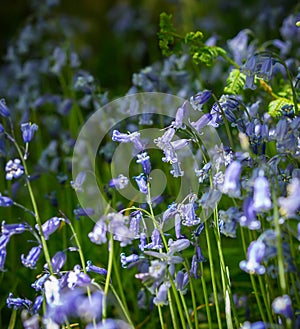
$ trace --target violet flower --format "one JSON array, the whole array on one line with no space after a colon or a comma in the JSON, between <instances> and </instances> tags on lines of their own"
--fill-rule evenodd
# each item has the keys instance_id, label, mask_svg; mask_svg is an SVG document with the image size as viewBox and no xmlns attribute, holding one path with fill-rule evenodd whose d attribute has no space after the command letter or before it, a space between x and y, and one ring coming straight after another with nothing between
<instances>
[{"instance_id":1,"label":"violet flower","mask_svg":"<svg viewBox=\"0 0 300 329\"><path fill-rule=\"evenodd\" d=\"M151 167L150 158L147 152L142 152L141 154L137 154L137 158L136 163L137 163L142 165L143 171L145 175L149 175L151 171Z\"/></svg>"},{"instance_id":2,"label":"violet flower","mask_svg":"<svg viewBox=\"0 0 300 329\"><path fill-rule=\"evenodd\" d=\"M167 283L162 283L159 288L156 296L153 300L154 304L157 305L163 306L164 305L168 305L167 295L169 287L169 284Z\"/></svg>"},{"instance_id":3,"label":"violet flower","mask_svg":"<svg viewBox=\"0 0 300 329\"><path fill-rule=\"evenodd\" d=\"M11 180L14 178L18 178L23 175L24 171L24 167L21 164L21 160L19 159L15 159L13 160L9 160L6 164L5 168L6 174L6 178L7 180Z\"/></svg>"},{"instance_id":4,"label":"violet flower","mask_svg":"<svg viewBox=\"0 0 300 329\"><path fill-rule=\"evenodd\" d=\"M129 183L129 179L125 176L122 174L121 174L116 178L112 178L109 183L109 187L114 188L120 189L124 189L128 184Z\"/></svg>"},{"instance_id":5,"label":"violet flower","mask_svg":"<svg viewBox=\"0 0 300 329\"><path fill-rule=\"evenodd\" d=\"M134 176L133 178L134 178L139 188L140 192L144 194L148 194L147 178L146 177L143 173L138 176Z\"/></svg>"},{"instance_id":6,"label":"violet flower","mask_svg":"<svg viewBox=\"0 0 300 329\"><path fill-rule=\"evenodd\" d=\"M198 93L190 98L190 102L194 110L202 111L202 106L211 98L212 94L213 93L209 90L203 90L203 91Z\"/></svg>"},{"instance_id":7,"label":"violet flower","mask_svg":"<svg viewBox=\"0 0 300 329\"><path fill-rule=\"evenodd\" d=\"M278 199L278 203L280 207L280 213L285 216L289 218L290 217L296 216L296 214L300 207L300 197L299 199L300 191L300 181L297 177L293 177L291 181L287 188L287 197L279 197Z\"/></svg>"},{"instance_id":8,"label":"violet flower","mask_svg":"<svg viewBox=\"0 0 300 329\"><path fill-rule=\"evenodd\" d=\"M34 132L38 130L38 126L34 123L33 124L29 123L22 123L21 126L22 136L24 143L29 143L32 139L34 135Z\"/></svg>"},{"instance_id":9,"label":"violet flower","mask_svg":"<svg viewBox=\"0 0 300 329\"><path fill-rule=\"evenodd\" d=\"M21 258L22 264L26 267L33 269L37 268L36 267L36 264L38 260L41 253L42 247L40 246L36 246L32 248L31 249L26 257L22 253Z\"/></svg>"},{"instance_id":10,"label":"violet flower","mask_svg":"<svg viewBox=\"0 0 300 329\"><path fill-rule=\"evenodd\" d=\"M9 293L9 295L6 300L6 303L9 308L14 308L15 310L20 309L29 309L32 303L30 300L26 299L18 298L14 298L12 293Z\"/></svg>"},{"instance_id":11,"label":"violet flower","mask_svg":"<svg viewBox=\"0 0 300 329\"><path fill-rule=\"evenodd\" d=\"M258 176L255 180L254 183L253 205L254 210L258 212L261 211L267 211L271 209L272 205L272 203L270 197L270 189L268 180L265 178L264 173L261 169Z\"/></svg>"},{"instance_id":12,"label":"violet flower","mask_svg":"<svg viewBox=\"0 0 300 329\"><path fill-rule=\"evenodd\" d=\"M225 172L224 181L224 183L221 189L222 193L228 194L231 197L240 197L241 193L240 188L240 177L242 169L242 167L241 163L237 161L234 161L230 163Z\"/></svg>"},{"instance_id":13,"label":"violet flower","mask_svg":"<svg viewBox=\"0 0 300 329\"><path fill-rule=\"evenodd\" d=\"M272 307L275 314L278 314L283 316L286 318L292 319L294 315L293 313L292 304L290 297L288 295L285 295L275 298L272 304Z\"/></svg>"},{"instance_id":14,"label":"violet flower","mask_svg":"<svg viewBox=\"0 0 300 329\"><path fill-rule=\"evenodd\" d=\"M14 201L10 198L6 196L2 196L1 192L0 194L0 207L9 207L13 205L14 203Z\"/></svg>"},{"instance_id":15,"label":"violet flower","mask_svg":"<svg viewBox=\"0 0 300 329\"><path fill-rule=\"evenodd\" d=\"M265 254L265 244L262 242L255 240L257 241L252 241L248 248L247 253L247 260L244 260L240 262L240 268L246 272L250 274L256 274L261 275L265 273L265 268L264 266L260 264Z\"/></svg>"},{"instance_id":16,"label":"violet flower","mask_svg":"<svg viewBox=\"0 0 300 329\"><path fill-rule=\"evenodd\" d=\"M58 217L57 218L56 216L51 218L44 223L41 226L43 234L44 234L45 240L48 240L50 235L56 231L59 227L61 222L66 220L64 218ZM36 223L36 229L39 230L39 227Z\"/></svg>"},{"instance_id":17,"label":"violet flower","mask_svg":"<svg viewBox=\"0 0 300 329\"><path fill-rule=\"evenodd\" d=\"M4 117L9 117L10 115L10 111L7 106L4 99L0 99L0 115Z\"/></svg>"},{"instance_id":18,"label":"violet flower","mask_svg":"<svg viewBox=\"0 0 300 329\"><path fill-rule=\"evenodd\" d=\"M88 272L92 272L102 275L107 275L107 270L94 265L89 259L87 262L86 271Z\"/></svg>"}]
</instances>

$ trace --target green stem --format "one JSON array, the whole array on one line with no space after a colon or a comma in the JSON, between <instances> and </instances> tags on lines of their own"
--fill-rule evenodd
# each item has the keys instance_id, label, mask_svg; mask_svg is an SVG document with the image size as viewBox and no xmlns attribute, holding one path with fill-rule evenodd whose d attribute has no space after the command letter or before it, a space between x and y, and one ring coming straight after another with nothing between
<instances>
[{"instance_id":1,"label":"green stem","mask_svg":"<svg viewBox=\"0 0 300 329\"><path fill-rule=\"evenodd\" d=\"M104 290L103 303L103 313L102 318L104 323L107 317L107 297L110 284L111 277L113 264L114 244L113 236L114 235L110 234L109 245L109 256L108 263L107 272Z\"/></svg>"},{"instance_id":2,"label":"green stem","mask_svg":"<svg viewBox=\"0 0 300 329\"><path fill-rule=\"evenodd\" d=\"M162 329L164 329L164 323L163 319L162 310L160 305L157 305L158 309L159 317L161 328Z\"/></svg>"},{"instance_id":3,"label":"green stem","mask_svg":"<svg viewBox=\"0 0 300 329\"><path fill-rule=\"evenodd\" d=\"M174 307L173 306L173 302L171 294L171 292L168 288L168 298L170 311L172 320L173 326L174 329L178 329L176 316L175 315Z\"/></svg>"},{"instance_id":4,"label":"green stem","mask_svg":"<svg viewBox=\"0 0 300 329\"><path fill-rule=\"evenodd\" d=\"M207 243L208 253L209 260L210 266L211 278L213 291L215 306L217 318L217 320L219 328L222 328L222 321L219 307L218 298L218 293L217 288L215 275L215 271L212 254L212 250L210 240L209 232L207 222L205 224L205 231Z\"/></svg>"},{"instance_id":5,"label":"green stem","mask_svg":"<svg viewBox=\"0 0 300 329\"><path fill-rule=\"evenodd\" d=\"M276 194L273 188L272 192L273 210L274 225L275 227L276 237L277 257L278 263L279 279L281 291L282 295L287 293L287 287L285 275L284 264L284 258L282 244L281 235L281 231L279 221L279 214L277 200Z\"/></svg>"},{"instance_id":6,"label":"green stem","mask_svg":"<svg viewBox=\"0 0 300 329\"><path fill-rule=\"evenodd\" d=\"M11 139L15 146L21 160L23 166L26 179L26 183L31 201L33 209L33 211L35 215L35 219L39 229L42 246L44 253L45 259L49 269L50 273L53 274L53 270L51 262L51 260L48 248L44 235L42 228L42 225L37 205L29 178L30 177L28 171L27 165L22 152L14 137L14 135L12 139ZM12 133L13 135L13 131L12 129Z\"/></svg>"},{"instance_id":7,"label":"green stem","mask_svg":"<svg viewBox=\"0 0 300 329\"><path fill-rule=\"evenodd\" d=\"M210 304L209 302L207 289L205 280L203 274L203 264L204 263L200 262L200 269L202 274L201 276L201 280L203 291L207 316L207 320L209 328L210 329L212 329L212 322L210 308ZM198 322L198 319L197 320Z\"/></svg>"}]
</instances>

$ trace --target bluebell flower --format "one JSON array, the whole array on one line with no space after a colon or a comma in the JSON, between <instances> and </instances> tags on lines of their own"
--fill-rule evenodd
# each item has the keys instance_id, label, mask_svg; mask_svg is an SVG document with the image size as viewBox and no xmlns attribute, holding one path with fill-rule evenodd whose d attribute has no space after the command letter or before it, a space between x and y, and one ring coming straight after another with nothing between
<instances>
[{"instance_id":1,"label":"bluebell flower","mask_svg":"<svg viewBox=\"0 0 300 329\"><path fill-rule=\"evenodd\" d=\"M184 250L190 246L190 240L186 239L181 239L174 241L171 239L170 238L168 242L169 250L169 251L172 255L172 253L179 252L183 250Z\"/></svg>"},{"instance_id":2,"label":"bluebell flower","mask_svg":"<svg viewBox=\"0 0 300 329\"><path fill-rule=\"evenodd\" d=\"M25 258L24 254L21 255L21 259L22 263L24 266L29 268L34 269L41 253L42 248L40 245L32 248L30 250L27 256Z\"/></svg>"},{"instance_id":3,"label":"bluebell flower","mask_svg":"<svg viewBox=\"0 0 300 329\"><path fill-rule=\"evenodd\" d=\"M247 321L246 322L245 321L240 329L266 329L268 327L265 323L261 321L256 321L258 322L251 323Z\"/></svg>"},{"instance_id":4,"label":"bluebell flower","mask_svg":"<svg viewBox=\"0 0 300 329\"><path fill-rule=\"evenodd\" d=\"M32 288L33 288L37 291L42 291L44 287L44 284L49 277L51 275L48 273L44 273L46 274L41 275L36 281L31 284Z\"/></svg>"},{"instance_id":5,"label":"bluebell flower","mask_svg":"<svg viewBox=\"0 0 300 329\"><path fill-rule=\"evenodd\" d=\"M54 50L53 55L53 59L54 63L52 67L51 68L51 72L53 72L55 74L60 75L63 68L66 65L67 61L67 56L65 51L61 48L60 47L56 47Z\"/></svg>"},{"instance_id":6,"label":"bluebell flower","mask_svg":"<svg viewBox=\"0 0 300 329\"><path fill-rule=\"evenodd\" d=\"M24 329L40 329L40 318L38 314L35 314L29 317L25 316L23 312L22 317L22 324Z\"/></svg>"},{"instance_id":7,"label":"bluebell flower","mask_svg":"<svg viewBox=\"0 0 300 329\"><path fill-rule=\"evenodd\" d=\"M86 271L88 272L92 272L102 275L107 275L107 270L94 265L92 262L93 261L88 260L87 262Z\"/></svg>"},{"instance_id":8,"label":"bluebell flower","mask_svg":"<svg viewBox=\"0 0 300 329\"><path fill-rule=\"evenodd\" d=\"M189 279L188 272L178 271L175 278L175 283L176 289L184 293L186 292L186 289L185 289L189 281Z\"/></svg>"},{"instance_id":9,"label":"bluebell flower","mask_svg":"<svg viewBox=\"0 0 300 329\"><path fill-rule=\"evenodd\" d=\"M141 251L144 251L145 247L147 244L147 237L146 233L142 232L140 235L140 241L139 246L138 246Z\"/></svg>"},{"instance_id":10,"label":"bluebell flower","mask_svg":"<svg viewBox=\"0 0 300 329\"><path fill-rule=\"evenodd\" d=\"M27 230L30 229L29 225L25 223L13 224L5 224L5 221L2 221L1 229L1 233L5 235L21 234ZM0 244L1 246L1 242Z\"/></svg>"},{"instance_id":11,"label":"bluebell flower","mask_svg":"<svg viewBox=\"0 0 300 329\"><path fill-rule=\"evenodd\" d=\"M58 279L54 276L52 275L47 278L47 279L44 283L44 290L46 301L49 306L55 305L59 305L61 303L60 300L60 283Z\"/></svg>"},{"instance_id":12,"label":"bluebell flower","mask_svg":"<svg viewBox=\"0 0 300 329\"><path fill-rule=\"evenodd\" d=\"M59 251L52 257L51 262L52 268L55 273L59 272L65 263L66 261L66 254L64 252L60 251Z\"/></svg>"},{"instance_id":13,"label":"bluebell flower","mask_svg":"<svg viewBox=\"0 0 300 329\"><path fill-rule=\"evenodd\" d=\"M199 263L197 257L197 255L193 255L191 264L190 273L191 277L195 278L199 278L200 277L198 271Z\"/></svg>"},{"instance_id":14,"label":"bluebell flower","mask_svg":"<svg viewBox=\"0 0 300 329\"><path fill-rule=\"evenodd\" d=\"M21 126L22 136L24 143L29 143L32 139L34 135L34 132L38 130L38 126L34 123L22 123Z\"/></svg>"},{"instance_id":15,"label":"bluebell flower","mask_svg":"<svg viewBox=\"0 0 300 329\"><path fill-rule=\"evenodd\" d=\"M137 159L136 161L137 163L142 165L143 171L145 175L149 175L151 171L151 165L150 158L147 152L143 152L139 154L137 154Z\"/></svg>"},{"instance_id":16,"label":"bluebell flower","mask_svg":"<svg viewBox=\"0 0 300 329\"><path fill-rule=\"evenodd\" d=\"M144 289L143 288L139 290L137 296L137 304L139 309L147 309L146 303L147 299L147 297Z\"/></svg>"},{"instance_id":17,"label":"bluebell flower","mask_svg":"<svg viewBox=\"0 0 300 329\"><path fill-rule=\"evenodd\" d=\"M147 177L146 179L145 173L144 175L143 173L138 176L134 176L133 178L134 178L139 188L140 192L144 194L148 194Z\"/></svg>"},{"instance_id":18,"label":"bluebell flower","mask_svg":"<svg viewBox=\"0 0 300 329\"><path fill-rule=\"evenodd\" d=\"M115 141L119 142L124 143L132 142L135 147L139 152L144 150L144 147L141 141L140 137L140 133L136 131L128 134L122 133L117 130L114 130L112 136L112 140Z\"/></svg>"},{"instance_id":19,"label":"bluebell flower","mask_svg":"<svg viewBox=\"0 0 300 329\"><path fill-rule=\"evenodd\" d=\"M154 228L154 229L151 236L151 243L147 244L145 247L145 248L150 249L158 249L163 248L162 240L161 235L158 229L156 228Z\"/></svg>"},{"instance_id":20,"label":"bluebell flower","mask_svg":"<svg viewBox=\"0 0 300 329\"><path fill-rule=\"evenodd\" d=\"M209 124L213 117L212 118L212 114L208 113L207 113L203 115L202 115L198 120L194 122L190 122L190 123L194 129L201 133L203 128L207 125Z\"/></svg>"},{"instance_id":21,"label":"bluebell flower","mask_svg":"<svg viewBox=\"0 0 300 329\"><path fill-rule=\"evenodd\" d=\"M69 271L68 274L67 279L68 287L72 289L73 289L77 286L86 286L90 284L91 283L91 279L90 278L87 274L83 273L80 266L79 265L75 265L73 269L73 271Z\"/></svg>"},{"instance_id":22,"label":"bluebell flower","mask_svg":"<svg viewBox=\"0 0 300 329\"><path fill-rule=\"evenodd\" d=\"M272 308L275 314L278 314L283 316L286 318L292 319L294 316L293 310L292 307L292 303L290 297L287 295L276 297L272 303Z\"/></svg>"},{"instance_id":23,"label":"bluebell flower","mask_svg":"<svg viewBox=\"0 0 300 329\"><path fill-rule=\"evenodd\" d=\"M75 181L71 181L70 183L73 189L77 192L77 191L82 192L83 190L82 186L85 181L86 177L86 172L79 172L75 179Z\"/></svg>"},{"instance_id":24,"label":"bluebell flower","mask_svg":"<svg viewBox=\"0 0 300 329\"><path fill-rule=\"evenodd\" d=\"M253 205L255 203L254 202L252 197L248 197L244 200L243 207L243 215L239 218L239 222L241 226L245 227L245 226L252 230L256 230L260 229L261 225L260 221L257 219L256 212Z\"/></svg>"},{"instance_id":25,"label":"bluebell flower","mask_svg":"<svg viewBox=\"0 0 300 329\"><path fill-rule=\"evenodd\" d=\"M178 212L177 214L176 212L175 217L175 222L174 220L175 228L175 234L177 239L180 239L182 237L181 230L181 218Z\"/></svg>"},{"instance_id":26,"label":"bluebell flower","mask_svg":"<svg viewBox=\"0 0 300 329\"><path fill-rule=\"evenodd\" d=\"M297 177L293 177L291 181L287 188L287 197L279 197L278 199L278 203L280 207L280 213L285 216L287 217L291 217L295 216L300 207L300 197L299 199L300 191L300 181Z\"/></svg>"},{"instance_id":27,"label":"bluebell flower","mask_svg":"<svg viewBox=\"0 0 300 329\"><path fill-rule=\"evenodd\" d=\"M261 78L267 81L268 81L271 79L272 73L273 59L270 57L268 57L263 59L260 67L256 72L257 77Z\"/></svg>"},{"instance_id":28,"label":"bluebell flower","mask_svg":"<svg viewBox=\"0 0 300 329\"><path fill-rule=\"evenodd\" d=\"M109 187L114 188L120 189L124 189L128 184L129 183L129 179L125 176L122 174L121 174L116 178L112 178L109 183Z\"/></svg>"},{"instance_id":29,"label":"bluebell flower","mask_svg":"<svg viewBox=\"0 0 300 329\"><path fill-rule=\"evenodd\" d=\"M244 260L240 262L240 268L246 272L250 274L256 274L261 275L265 273L265 268L262 264L261 266L261 260L262 262L265 252L265 244L262 242L255 240L257 241L252 241L248 248L247 253L247 260Z\"/></svg>"},{"instance_id":30,"label":"bluebell flower","mask_svg":"<svg viewBox=\"0 0 300 329\"><path fill-rule=\"evenodd\" d=\"M89 238L93 243L98 244L103 244L107 242L107 235L106 237L107 231L107 226L105 222L101 219L98 221L97 221L93 229L88 235Z\"/></svg>"},{"instance_id":31,"label":"bluebell flower","mask_svg":"<svg viewBox=\"0 0 300 329\"><path fill-rule=\"evenodd\" d=\"M170 218L174 217L177 212L178 212L177 207L177 205L174 201L172 204L168 205L167 211L166 209L164 212L162 218L163 222L165 222L169 220Z\"/></svg>"},{"instance_id":32,"label":"bluebell flower","mask_svg":"<svg viewBox=\"0 0 300 329\"><path fill-rule=\"evenodd\" d=\"M31 313L33 314L37 314L39 311L42 305L44 298L42 295L40 295L36 297L31 308Z\"/></svg>"},{"instance_id":33,"label":"bluebell flower","mask_svg":"<svg viewBox=\"0 0 300 329\"><path fill-rule=\"evenodd\" d=\"M196 248L195 254L196 258L197 261L200 262L205 262L206 260L205 256L203 255L201 247L198 245Z\"/></svg>"},{"instance_id":34,"label":"bluebell flower","mask_svg":"<svg viewBox=\"0 0 300 329\"><path fill-rule=\"evenodd\" d=\"M50 235L56 231L59 227L62 221L65 221L65 219L60 217L56 217L56 216L51 218L44 223L41 226L43 234L46 240L48 240ZM39 232L39 226L36 224L36 228Z\"/></svg>"},{"instance_id":35,"label":"bluebell flower","mask_svg":"<svg viewBox=\"0 0 300 329\"><path fill-rule=\"evenodd\" d=\"M11 180L14 178L18 178L23 175L24 171L24 167L21 164L21 160L19 159L15 159L13 160L9 160L6 164L5 168L6 174L6 178L7 180Z\"/></svg>"},{"instance_id":36,"label":"bluebell flower","mask_svg":"<svg viewBox=\"0 0 300 329\"><path fill-rule=\"evenodd\" d=\"M140 210L136 210L138 211L135 211L130 214L130 218L129 229L133 234L134 237L138 236L139 233L140 223L143 217L142 216L142 212Z\"/></svg>"},{"instance_id":37,"label":"bluebell flower","mask_svg":"<svg viewBox=\"0 0 300 329\"><path fill-rule=\"evenodd\" d=\"M6 303L9 308L13 308L17 310L18 309L29 309L33 302L27 299L18 298L14 298L12 293L9 293L9 295L6 300Z\"/></svg>"},{"instance_id":38,"label":"bluebell flower","mask_svg":"<svg viewBox=\"0 0 300 329\"><path fill-rule=\"evenodd\" d=\"M7 253L5 248L1 248L0 251L0 271L4 271L4 267L6 259Z\"/></svg>"},{"instance_id":39,"label":"bluebell flower","mask_svg":"<svg viewBox=\"0 0 300 329\"><path fill-rule=\"evenodd\" d=\"M253 205L254 210L258 212L263 211L267 211L271 209L272 205L272 203L270 197L270 190L269 183L265 176L264 175L264 171L260 170L257 178L255 179L254 184Z\"/></svg>"},{"instance_id":40,"label":"bluebell flower","mask_svg":"<svg viewBox=\"0 0 300 329\"><path fill-rule=\"evenodd\" d=\"M79 218L81 217L92 216L95 212L93 208L85 208L79 207L75 209L74 208L73 212L77 220L81 219Z\"/></svg>"},{"instance_id":41,"label":"bluebell flower","mask_svg":"<svg viewBox=\"0 0 300 329\"><path fill-rule=\"evenodd\" d=\"M6 196L3 196L0 192L0 207L9 207L13 205L14 203L14 201L10 198Z\"/></svg>"},{"instance_id":42,"label":"bluebell flower","mask_svg":"<svg viewBox=\"0 0 300 329\"><path fill-rule=\"evenodd\" d=\"M175 132L175 129L171 127L166 130L162 137L157 137L159 138L154 139L154 143L158 146L157 147L163 150L167 147L169 147L171 141L174 136Z\"/></svg>"},{"instance_id":43,"label":"bluebell flower","mask_svg":"<svg viewBox=\"0 0 300 329\"><path fill-rule=\"evenodd\" d=\"M184 171L181 169L180 165L181 163L177 161L173 162L172 163L172 170L170 170L170 172L174 178L182 177L184 175Z\"/></svg>"},{"instance_id":44,"label":"bluebell flower","mask_svg":"<svg viewBox=\"0 0 300 329\"><path fill-rule=\"evenodd\" d=\"M211 97L212 96L212 92L209 90L203 90L203 91L198 93L190 98L190 102L194 110L196 110L201 111L204 104L208 102L208 101Z\"/></svg>"},{"instance_id":45,"label":"bluebell flower","mask_svg":"<svg viewBox=\"0 0 300 329\"><path fill-rule=\"evenodd\" d=\"M168 305L167 295L170 284L166 283L162 283L159 288L156 296L153 300L156 306L157 305L163 306L164 305Z\"/></svg>"},{"instance_id":46,"label":"bluebell flower","mask_svg":"<svg viewBox=\"0 0 300 329\"><path fill-rule=\"evenodd\" d=\"M224 183L221 189L222 193L228 194L231 197L240 197L241 193L240 188L240 177L242 169L242 167L241 163L237 161L233 161L227 168L225 172Z\"/></svg>"},{"instance_id":47,"label":"bluebell flower","mask_svg":"<svg viewBox=\"0 0 300 329\"><path fill-rule=\"evenodd\" d=\"M220 232L224 235L228 237L235 238L236 236L236 229L238 218L240 217L240 213L236 207L231 207L226 210L227 211L221 210L219 212L219 224Z\"/></svg>"},{"instance_id":48,"label":"bluebell flower","mask_svg":"<svg viewBox=\"0 0 300 329\"><path fill-rule=\"evenodd\" d=\"M4 99L0 99L0 115L4 117L9 117L10 115L10 111L7 106Z\"/></svg>"},{"instance_id":49,"label":"bluebell flower","mask_svg":"<svg viewBox=\"0 0 300 329\"><path fill-rule=\"evenodd\" d=\"M181 204L178 210L179 210L182 220L182 225L187 226L191 226L198 225L200 222L200 218L198 218L195 212L195 205L193 199L192 201L186 204Z\"/></svg>"},{"instance_id":50,"label":"bluebell flower","mask_svg":"<svg viewBox=\"0 0 300 329\"><path fill-rule=\"evenodd\" d=\"M186 113L188 109L188 103L189 102L185 101L182 106L177 109L175 117L175 121L172 122L171 126L176 129L183 128L184 126L183 121L186 115Z\"/></svg>"},{"instance_id":51,"label":"bluebell flower","mask_svg":"<svg viewBox=\"0 0 300 329\"><path fill-rule=\"evenodd\" d=\"M232 52L234 60L237 64L241 66L243 61L248 55L253 50L251 46L248 46L248 41L249 37L248 36L250 31L246 29L239 31L239 33L232 39L227 41L228 46Z\"/></svg>"},{"instance_id":52,"label":"bluebell flower","mask_svg":"<svg viewBox=\"0 0 300 329\"><path fill-rule=\"evenodd\" d=\"M139 256L135 254L132 254L128 256L125 255L125 253L121 253L120 255L120 259L122 267L125 268L127 267L129 263L131 263L135 262L139 260Z\"/></svg>"}]
</instances>

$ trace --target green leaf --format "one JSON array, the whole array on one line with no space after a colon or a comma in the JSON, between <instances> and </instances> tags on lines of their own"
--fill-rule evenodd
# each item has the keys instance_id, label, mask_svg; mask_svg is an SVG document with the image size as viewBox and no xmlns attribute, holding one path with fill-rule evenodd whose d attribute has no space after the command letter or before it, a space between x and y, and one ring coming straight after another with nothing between
<instances>
[{"instance_id":1,"label":"green leaf","mask_svg":"<svg viewBox=\"0 0 300 329\"><path fill-rule=\"evenodd\" d=\"M236 69L232 69L228 77L226 82L226 86L224 89L224 93L238 95L243 88L246 80L246 78L245 74L241 73L240 70L235 68Z\"/></svg>"},{"instance_id":2,"label":"green leaf","mask_svg":"<svg viewBox=\"0 0 300 329\"><path fill-rule=\"evenodd\" d=\"M273 117L277 117L281 115L282 113L282 107L286 105L293 105L293 103L292 101L285 98L280 98L275 100L274 100L269 103L268 108L268 113Z\"/></svg>"},{"instance_id":3,"label":"green leaf","mask_svg":"<svg viewBox=\"0 0 300 329\"><path fill-rule=\"evenodd\" d=\"M214 60L218 57L226 54L226 51L222 48L215 46L202 46L198 51L192 54L193 62L194 60L195 64L200 64L201 62L207 65L207 66L211 66Z\"/></svg>"}]
</instances>

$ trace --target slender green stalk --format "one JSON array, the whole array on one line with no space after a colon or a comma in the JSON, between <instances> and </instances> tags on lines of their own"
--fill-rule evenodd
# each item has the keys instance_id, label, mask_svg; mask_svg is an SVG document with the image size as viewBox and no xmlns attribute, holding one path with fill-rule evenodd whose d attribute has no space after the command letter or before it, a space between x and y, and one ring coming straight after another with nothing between
<instances>
[{"instance_id":1,"label":"slender green stalk","mask_svg":"<svg viewBox=\"0 0 300 329\"><path fill-rule=\"evenodd\" d=\"M164 329L164 323L163 319L162 310L160 305L157 305L158 309L159 317L161 328L162 329Z\"/></svg>"},{"instance_id":2,"label":"slender green stalk","mask_svg":"<svg viewBox=\"0 0 300 329\"><path fill-rule=\"evenodd\" d=\"M26 161L20 148L13 135L13 138L10 138L14 145L15 146L24 168L24 172L26 177L26 183L33 209L33 211L35 215L35 219L39 229L42 246L44 253L45 259L49 269L50 273L53 274L53 270L51 262L51 260L48 248L44 235L42 228L42 225L37 205L33 191L29 177L30 177L29 174L27 166ZM13 128L12 130L12 135L13 133Z\"/></svg>"},{"instance_id":3,"label":"slender green stalk","mask_svg":"<svg viewBox=\"0 0 300 329\"><path fill-rule=\"evenodd\" d=\"M212 250L210 240L209 232L207 224L207 221L205 224L205 231L207 243L208 253L209 260L210 266L211 277L213 292L214 297L217 320L219 328L222 328L222 322L221 315L219 307L218 298L218 294L215 275L215 270L213 261Z\"/></svg>"},{"instance_id":4,"label":"slender green stalk","mask_svg":"<svg viewBox=\"0 0 300 329\"><path fill-rule=\"evenodd\" d=\"M207 315L207 320L209 328L210 329L212 329L213 328L212 323L210 308L210 304L208 298L208 293L205 280L203 274L203 264L204 263L200 262L200 269L202 273L201 277L201 281L202 285L204 298L205 302L206 311Z\"/></svg>"},{"instance_id":5,"label":"slender green stalk","mask_svg":"<svg viewBox=\"0 0 300 329\"><path fill-rule=\"evenodd\" d=\"M174 329L178 329L177 321L174 309L173 302L171 294L171 292L168 288L168 298L170 311L172 320L173 326Z\"/></svg>"},{"instance_id":6,"label":"slender green stalk","mask_svg":"<svg viewBox=\"0 0 300 329\"><path fill-rule=\"evenodd\" d=\"M281 291L282 295L287 293L287 287L285 275L284 262L283 247L282 249L281 231L279 221L279 214L277 200L276 194L273 188L272 192L273 210L273 216L276 235L276 239L277 255L278 265L279 279Z\"/></svg>"},{"instance_id":7,"label":"slender green stalk","mask_svg":"<svg viewBox=\"0 0 300 329\"><path fill-rule=\"evenodd\" d=\"M8 324L8 329L14 329L15 327L16 322L17 310L15 309L13 309L12 312L10 319L9 326Z\"/></svg>"},{"instance_id":8,"label":"slender green stalk","mask_svg":"<svg viewBox=\"0 0 300 329\"><path fill-rule=\"evenodd\" d=\"M103 311L102 318L104 323L107 317L107 297L109 289L112 271L113 264L114 244L113 236L114 235L110 234L109 245L109 256L108 263L107 272L104 290L103 303Z\"/></svg>"},{"instance_id":9,"label":"slender green stalk","mask_svg":"<svg viewBox=\"0 0 300 329\"><path fill-rule=\"evenodd\" d=\"M190 317L187 307L186 302L185 304L185 299L183 294L180 290L179 295L180 293L180 297L182 301L182 305L183 305L187 320L189 328L192 329L193 327Z\"/></svg>"}]
</instances>

